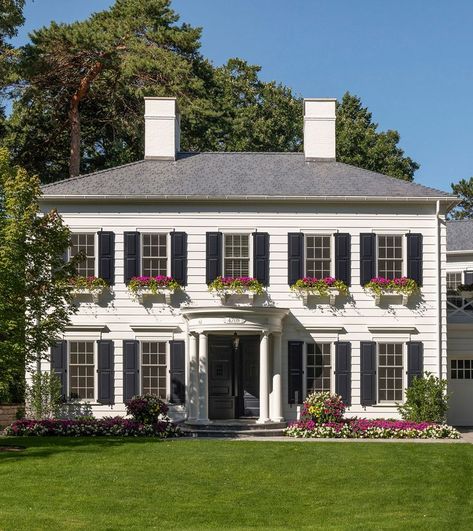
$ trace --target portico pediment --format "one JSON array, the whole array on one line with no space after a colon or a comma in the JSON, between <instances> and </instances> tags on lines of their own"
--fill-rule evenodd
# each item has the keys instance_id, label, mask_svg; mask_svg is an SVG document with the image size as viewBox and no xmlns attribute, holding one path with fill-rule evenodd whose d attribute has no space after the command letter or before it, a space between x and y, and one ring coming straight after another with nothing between
<instances>
[{"instance_id":1,"label":"portico pediment","mask_svg":"<svg viewBox=\"0 0 473 531\"><path fill-rule=\"evenodd\" d=\"M289 309L284 308L262 307L241 307L235 308L214 306L216 307L204 307L188 308L182 309L182 314L188 323L189 332L193 332L200 333L209 331L233 333L236 329L240 332L257 333L265 332L269 333L282 332L282 320L289 313Z\"/></svg>"}]
</instances>

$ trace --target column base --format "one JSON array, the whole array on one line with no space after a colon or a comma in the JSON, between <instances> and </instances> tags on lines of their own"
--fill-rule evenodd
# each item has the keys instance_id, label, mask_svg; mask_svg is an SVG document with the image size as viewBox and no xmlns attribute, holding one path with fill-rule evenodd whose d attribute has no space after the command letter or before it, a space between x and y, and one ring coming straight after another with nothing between
<instances>
[{"instance_id":1,"label":"column base","mask_svg":"<svg viewBox=\"0 0 473 531\"><path fill-rule=\"evenodd\" d=\"M278 423L285 422L285 421L284 417L274 417L276 418L272 418L271 421L272 422Z\"/></svg>"},{"instance_id":2,"label":"column base","mask_svg":"<svg viewBox=\"0 0 473 531\"><path fill-rule=\"evenodd\" d=\"M210 423L209 419L192 419L192 423L196 424L200 424L205 425Z\"/></svg>"},{"instance_id":3,"label":"column base","mask_svg":"<svg viewBox=\"0 0 473 531\"><path fill-rule=\"evenodd\" d=\"M256 422L256 424L266 424L271 422L272 421L268 418L259 418Z\"/></svg>"}]
</instances>

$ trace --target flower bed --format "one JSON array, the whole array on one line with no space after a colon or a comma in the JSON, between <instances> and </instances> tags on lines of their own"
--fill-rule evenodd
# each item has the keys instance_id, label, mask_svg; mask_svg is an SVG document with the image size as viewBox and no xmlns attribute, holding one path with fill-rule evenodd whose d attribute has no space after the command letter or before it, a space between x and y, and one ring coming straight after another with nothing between
<instances>
[{"instance_id":1,"label":"flower bed","mask_svg":"<svg viewBox=\"0 0 473 531\"><path fill-rule=\"evenodd\" d=\"M145 424L132 420L121 417L107 417L102 419L87 418L74 420L58 419L33 420L25 419L16 421L5 429L5 434L11 436L71 436L75 437L84 436L118 436L141 437L154 437L165 438L179 435L179 429L168 420L162 420L149 424Z\"/></svg>"},{"instance_id":2,"label":"flower bed","mask_svg":"<svg viewBox=\"0 0 473 531\"><path fill-rule=\"evenodd\" d=\"M149 295L155 295L162 294L165 296L166 302L170 302L170 295L181 288L181 286L174 278L162 275L158 276L145 276L133 277L128 284L128 289L134 298L142 302L144 296Z\"/></svg>"},{"instance_id":3,"label":"flower bed","mask_svg":"<svg viewBox=\"0 0 473 531\"><path fill-rule=\"evenodd\" d=\"M290 425L284 430L287 436L299 438L350 438L385 439L389 438L402 439L412 439L416 438L425 439L441 439L445 438L452 439L460 439L460 434L456 429L448 425L425 422L421 423L399 420L373 419L375 420L353 418L338 422L331 422L319 424L312 420L301 420Z\"/></svg>"},{"instance_id":4,"label":"flower bed","mask_svg":"<svg viewBox=\"0 0 473 531\"><path fill-rule=\"evenodd\" d=\"M342 281L329 276L318 280L316 277L305 277L298 280L291 286L291 290L303 297L305 303L307 303L307 297L310 295L324 298L328 297L330 300L330 304L334 304L336 296L341 295L347 296L349 293L349 287Z\"/></svg>"},{"instance_id":5,"label":"flower bed","mask_svg":"<svg viewBox=\"0 0 473 531\"><path fill-rule=\"evenodd\" d=\"M208 290L211 292L216 292L220 297L225 298L230 295L235 295L248 294L252 296L261 294L264 292L264 288L263 284L253 277L226 277L220 276L208 285Z\"/></svg>"},{"instance_id":6,"label":"flower bed","mask_svg":"<svg viewBox=\"0 0 473 531\"><path fill-rule=\"evenodd\" d=\"M419 286L417 285L416 281L407 277L402 277L393 279L389 279L382 277L375 277L363 287L374 296L377 304L378 304L382 296L402 296L403 304L407 303L408 298L419 290Z\"/></svg>"}]
</instances>

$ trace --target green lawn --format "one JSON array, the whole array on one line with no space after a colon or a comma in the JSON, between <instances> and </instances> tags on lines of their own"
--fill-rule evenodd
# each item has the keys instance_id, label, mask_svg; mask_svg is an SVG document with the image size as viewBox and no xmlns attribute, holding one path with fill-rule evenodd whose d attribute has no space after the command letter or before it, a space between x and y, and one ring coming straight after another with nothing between
<instances>
[{"instance_id":1,"label":"green lawn","mask_svg":"<svg viewBox=\"0 0 473 531\"><path fill-rule=\"evenodd\" d=\"M0 453L0 530L39 529L135 529L262 528L299 529L303 528L344 529L473 529L473 446L467 444L321 443L191 440L158 441L139 439L0 438L0 444L17 444L29 447L24 453Z\"/></svg>"}]
</instances>

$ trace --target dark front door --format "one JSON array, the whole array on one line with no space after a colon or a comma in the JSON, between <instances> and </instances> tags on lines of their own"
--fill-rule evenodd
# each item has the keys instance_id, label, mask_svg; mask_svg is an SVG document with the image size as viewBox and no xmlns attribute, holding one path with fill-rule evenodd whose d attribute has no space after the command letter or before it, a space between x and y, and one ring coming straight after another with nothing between
<instances>
[{"instance_id":1,"label":"dark front door","mask_svg":"<svg viewBox=\"0 0 473 531\"><path fill-rule=\"evenodd\" d=\"M218 336L209 336L208 360L209 366L209 419L234 419L236 414L235 407L234 376L234 352L232 338L229 336L216 337Z\"/></svg>"},{"instance_id":2,"label":"dark front door","mask_svg":"<svg viewBox=\"0 0 473 531\"><path fill-rule=\"evenodd\" d=\"M259 406L260 402L259 395L259 337L255 336L243 336L240 341L239 350L240 366L239 393L239 416L259 416Z\"/></svg>"}]
</instances>

